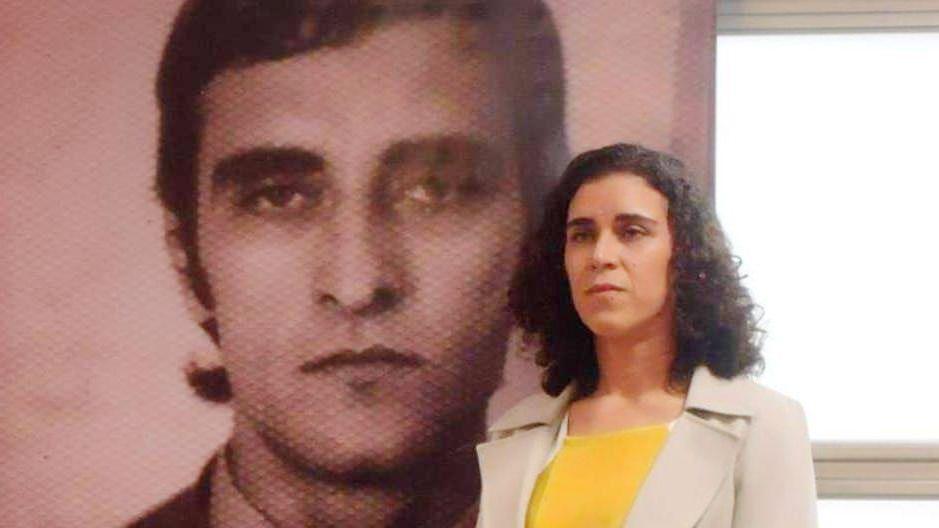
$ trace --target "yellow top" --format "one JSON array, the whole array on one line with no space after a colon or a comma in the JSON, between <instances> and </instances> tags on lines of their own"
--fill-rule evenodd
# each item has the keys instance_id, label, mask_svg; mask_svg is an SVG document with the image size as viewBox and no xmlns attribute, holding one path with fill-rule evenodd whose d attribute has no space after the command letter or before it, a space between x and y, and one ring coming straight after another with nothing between
<instances>
[{"instance_id":1,"label":"yellow top","mask_svg":"<svg viewBox=\"0 0 939 528\"><path fill-rule=\"evenodd\" d=\"M530 499L526 523L526 528L568 528L579 527L602 528L620 528L632 506L634 500L656 457L668 436L669 429L666 424L628 429L612 433L582 436L568 436L552 461L540 474Z\"/></svg>"}]
</instances>

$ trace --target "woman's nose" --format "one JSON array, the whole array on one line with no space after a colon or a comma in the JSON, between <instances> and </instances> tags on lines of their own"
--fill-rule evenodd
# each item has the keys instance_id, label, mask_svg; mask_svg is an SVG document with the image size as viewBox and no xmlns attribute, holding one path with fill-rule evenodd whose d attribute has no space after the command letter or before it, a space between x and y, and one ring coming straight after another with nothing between
<instances>
[{"instance_id":1,"label":"woman's nose","mask_svg":"<svg viewBox=\"0 0 939 528\"><path fill-rule=\"evenodd\" d=\"M618 250L616 238L606 233L601 233L598 237L591 256L590 265L592 269L599 269L612 267L616 261L616 255Z\"/></svg>"}]
</instances>

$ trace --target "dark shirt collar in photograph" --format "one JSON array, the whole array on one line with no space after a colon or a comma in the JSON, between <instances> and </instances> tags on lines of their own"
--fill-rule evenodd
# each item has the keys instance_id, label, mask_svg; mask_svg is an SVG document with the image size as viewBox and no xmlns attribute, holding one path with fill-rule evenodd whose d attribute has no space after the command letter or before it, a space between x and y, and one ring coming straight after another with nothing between
<instances>
[{"instance_id":1,"label":"dark shirt collar in photograph","mask_svg":"<svg viewBox=\"0 0 939 528\"><path fill-rule=\"evenodd\" d=\"M215 462L211 477L210 524L211 528L276 528L274 524L267 519L263 513L253 506L251 502L238 488L235 483L226 454L228 447L221 447L215 457ZM472 528L476 523L477 510L475 502L472 507L468 509L453 526L453 528Z\"/></svg>"},{"instance_id":2,"label":"dark shirt collar in photograph","mask_svg":"<svg viewBox=\"0 0 939 528\"><path fill-rule=\"evenodd\" d=\"M265 517L262 513L255 508L248 499L236 486L231 473L226 454L227 446L220 449L215 456L216 460L212 477L212 490L210 506L210 528L276 528Z\"/></svg>"}]
</instances>

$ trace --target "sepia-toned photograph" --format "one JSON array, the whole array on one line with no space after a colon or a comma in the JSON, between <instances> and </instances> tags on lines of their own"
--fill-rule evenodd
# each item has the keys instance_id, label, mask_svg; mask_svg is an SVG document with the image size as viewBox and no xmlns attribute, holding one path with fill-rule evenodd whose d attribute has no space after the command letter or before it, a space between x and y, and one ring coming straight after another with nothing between
<instances>
[{"instance_id":1,"label":"sepia-toned photograph","mask_svg":"<svg viewBox=\"0 0 939 528\"><path fill-rule=\"evenodd\" d=\"M613 143L635 143L680 158L699 187L711 193L713 162L715 8L713 0L570 1L562 0L208 0L130 2L96 0L82 3L8 2L0 10L5 45L0 49L4 193L0 204L2 404L0 487L2 524L20 527L121 526L278 526L473 527L478 521L480 479L476 448L497 416L541 387L544 365L536 364L536 347L514 324L507 297L524 238L539 224L545 198L575 154Z\"/></svg>"}]
</instances>

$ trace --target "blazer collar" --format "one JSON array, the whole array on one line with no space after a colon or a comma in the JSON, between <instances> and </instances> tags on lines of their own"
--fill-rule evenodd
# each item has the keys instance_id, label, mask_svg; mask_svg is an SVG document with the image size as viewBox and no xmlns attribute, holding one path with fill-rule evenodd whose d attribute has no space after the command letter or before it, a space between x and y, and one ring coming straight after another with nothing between
<instances>
[{"instance_id":1,"label":"blazer collar","mask_svg":"<svg viewBox=\"0 0 939 528\"><path fill-rule=\"evenodd\" d=\"M512 408L489 427L489 433L496 433L539 425L546 425L558 422L562 419L573 397L575 390L574 384L569 384L558 396L552 397L542 392L528 397Z\"/></svg>"},{"instance_id":2,"label":"blazer collar","mask_svg":"<svg viewBox=\"0 0 939 528\"><path fill-rule=\"evenodd\" d=\"M719 378L712 374L706 366L699 366L694 371L684 405L684 410L698 410L727 415L748 417L753 415L753 411L746 400L740 397L739 384L744 380L737 378L728 380ZM490 433L496 433L534 426L558 423L562 420L573 397L576 388L572 382L555 398L542 393L530 396L511 409L488 428Z\"/></svg>"},{"instance_id":3,"label":"blazer collar","mask_svg":"<svg viewBox=\"0 0 939 528\"><path fill-rule=\"evenodd\" d=\"M689 528L698 519L732 467L752 411L747 402L744 378L725 380L716 377L705 367L698 367L693 374L683 413L676 423L635 501L627 522L629 528ZM574 392L571 384L557 398L541 394L528 397L492 425L489 430L494 440L477 446L483 483L479 527L523 526L529 498L536 478L549 454ZM675 507L662 508L665 503Z\"/></svg>"},{"instance_id":4,"label":"blazer collar","mask_svg":"<svg viewBox=\"0 0 939 528\"><path fill-rule=\"evenodd\" d=\"M753 415L753 409L749 404L749 400L741 397L741 386L747 383L747 379L742 377L730 379L724 379L714 376L706 366L700 366L695 369L684 405L684 410L702 410L708 412L734 416L749 417Z\"/></svg>"},{"instance_id":5,"label":"blazer collar","mask_svg":"<svg viewBox=\"0 0 939 528\"><path fill-rule=\"evenodd\" d=\"M690 528L700 519L724 481L732 477L733 468L753 413L748 396L749 381L744 377L737 377L729 380L717 378L706 367L700 366L694 372L685 401L684 411L676 423L638 493L625 525L631 528Z\"/></svg>"}]
</instances>

